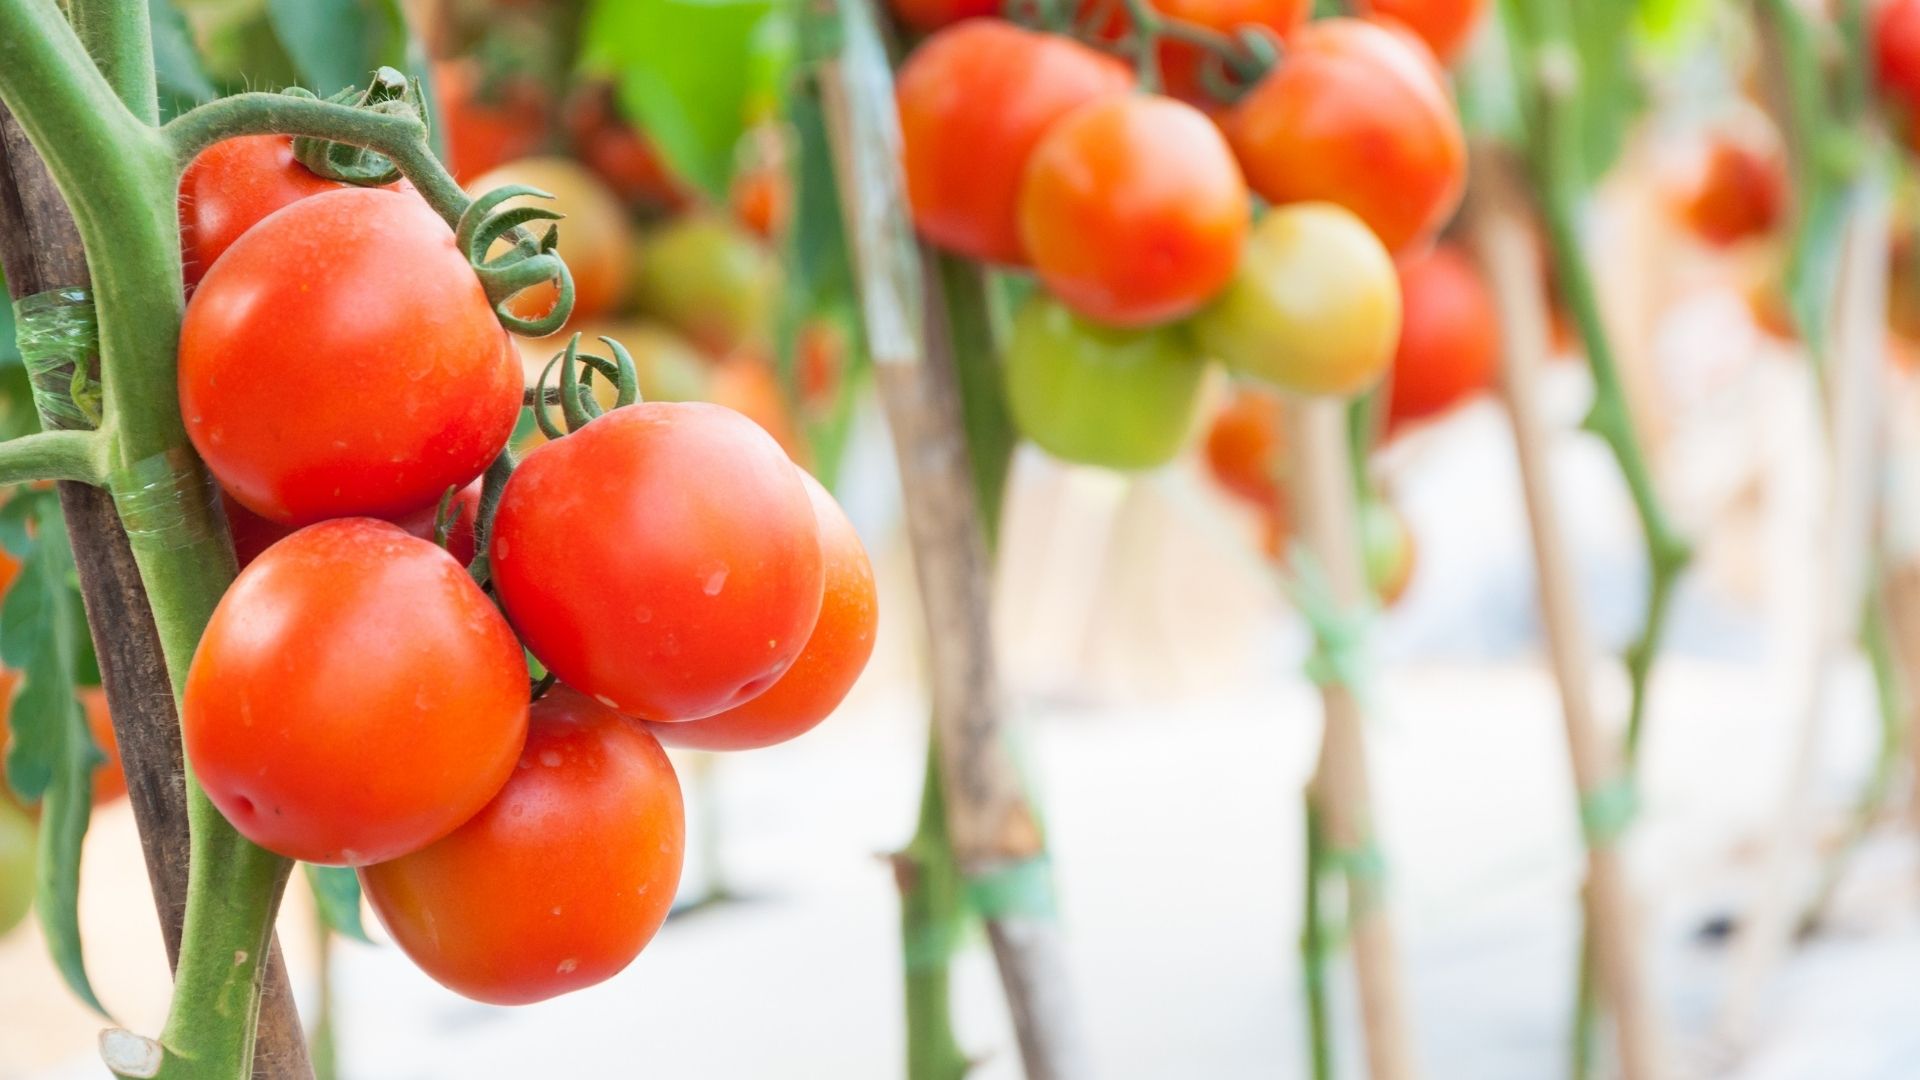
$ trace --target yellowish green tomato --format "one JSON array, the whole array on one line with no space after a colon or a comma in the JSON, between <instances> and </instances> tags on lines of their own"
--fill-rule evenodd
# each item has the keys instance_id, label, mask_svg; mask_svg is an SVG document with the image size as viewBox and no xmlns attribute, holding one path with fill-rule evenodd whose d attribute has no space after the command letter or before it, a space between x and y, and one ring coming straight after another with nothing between
<instances>
[{"instance_id":1,"label":"yellowish green tomato","mask_svg":"<svg viewBox=\"0 0 1920 1080\"><path fill-rule=\"evenodd\" d=\"M1175 325L1132 331L1102 326L1077 316L1052 296L1040 292L1030 299L1016 315L1004 371L1010 409L1020 430L1048 453L1064 460L1119 469L1143 469L1161 465L1176 455L1192 429L1205 367L1185 333Z\"/></svg>"},{"instance_id":2,"label":"yellowish green tomato","mask_svg":"<svg viewBox=\"0 0 1920 1080\"><path fill-rule=\"evenodd\" d=\"M8 794L0 793L0 936L8 933L22 921L30 910L36 888L36 842L37 828L32 818Z\"/></svg>"},{"instance_id":3,"label":"yellowish green tomato","mask_svg":"<svg viewBox=\"0 0 1920 1080\"><path fill-rule=\"evenodd\" d=\"M765 243L730 221L708 213L680 217L660 229L641 247L636 274L636 301L641 311L665 323L711 354L724 355L748 345L763 344L770 336L772 319L780 288L779 264Z\"/></svg>"},{"instance_id":4,"label":"yellowish green tomato","mask_svg":"<svg viewBox=\"0 0 1920 1080\"><path fill-rule=\"evenodd\" d=\"M1391 606L1404 594L1411 581L1417 560L1417 546L1410 528L1401 512L1389 502L1370 498L1361 507L1360 518L1364 559L1370 586L1383 605Z\"/></svg>"},{"instance_id":5,"label":"yellowish green tomato","mask_svg":"<svg viewBox=\"0 0 1920 1080\"><path fill-rule=\"evenodd\" d=\"M1194 332L1203 352L1243 374L1300 394L1347 396L1366 390L1388 370L1398 341L1401 316L1400 294L1394 263L1386 248L1356 215L1334 204L1309 202L1274 207L1253 227L1233 282L1194 319Z\"/></svg>"}]
</instances>

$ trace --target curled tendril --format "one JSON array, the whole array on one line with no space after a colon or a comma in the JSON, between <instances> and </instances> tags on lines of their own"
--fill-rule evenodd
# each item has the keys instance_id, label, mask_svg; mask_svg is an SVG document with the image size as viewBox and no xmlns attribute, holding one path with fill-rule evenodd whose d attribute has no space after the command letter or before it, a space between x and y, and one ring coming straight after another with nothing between
<instances>
[{"instance_id":1,"label":"curled tendril","mask_svg":"<svg viewBox=\"0 0 1920 1080\"><path fill-rule=\"evenodd\" d=\"M1243 96L1280 63L1283 45L1272 28L1261 26L1242 26L1231 35L1228 48L1206 46L1198 74L1201 87L1210 96L1224 104L1231 104Z\"/></svg>"},{"instance_id":2,"label":"curled tendril","mask_svg":"<svg viewBox=\"0 0 1920 1080\"><path fill-rule=\"evenodd\" d=\"M536 240L523 226L535 221L559 221L565 216L555 209L534 205L522 205L501 209L502 203L519 196L552 200L552 194L526 185L508 185L483 194L464 211L456 229L456 242L482 283L490 304L503 325L520 335L538 337L556 332L571 315L574 299L574 284L568 267L556 252L558 228L554 225ZM526 289L549 281L557 286L558 296L547 314L529 320L515 315L505 306L514 295ZM509 250L490 258L489 250L504 237L512 241Z\"/></svg>"},{"instance_id":3,"label":"curled tendril","mask_svg":"<svg viewBox=\"0 0 1920 1080\"><path fill-rule=\"evenodd\" d=\"M399 167L385 156L363 147L302 135L292 140L295 159L315 174L337 181L362 186L379 186L392 183L402 177ZM417 84L395 68L383 67L376 71L364 91L352 86L331 96L326 101L376 112L414 117L424 125L428 122L423 96ZM291 96L313 99L317 96L304 88L291 87L282 92Z\"/></svg>"},{"instance_id":4,"label":"curled tendril","mask_svg":"<svg viewBox=\"0 0 1920 1080\"><path fill-rule=\"evenodd\" d=\"M604 414L605 410L590 390L592 378L597 374L616 387L615 409L640 401L636 364L627 349L612 338L600 337L614 355L612 359L579 351L581 335L575 332L564 348L550 359L543 369L534 388L526 394L526 403L532 410L536 424L548 439L558 439ZM564 431L552 418L549 409L554 403L560 406L566 426ZM557 368L559 381L556 387L548 388Z\"/></svg>"}]
</instances>

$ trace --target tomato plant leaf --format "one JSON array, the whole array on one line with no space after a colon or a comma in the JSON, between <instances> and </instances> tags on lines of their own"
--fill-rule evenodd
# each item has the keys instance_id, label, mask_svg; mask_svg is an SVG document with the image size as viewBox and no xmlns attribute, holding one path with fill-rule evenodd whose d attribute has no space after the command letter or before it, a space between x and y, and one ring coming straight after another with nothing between
<instances>
[{"instance_id":1,"label":"tomato plant leaf","mask_svg":"<svg viewBox=\"0 0 1920 1080\"><path fill-rule=\"evenodd\" d=\"M777 0L595 0L588 12L582 36L581 67L614 80L622 113L642 127L675 172L717 198L724 195L733 170L735 146L748 126L777 114L794 51L790 6Z\"/></svg>"},{"instance_id":2,"label":"tomato plant leaf","mask_svg":"<svg viewBox=\"0 0 1920 1080\"><path fill-rule=\"evenodd\" d=\"M207 74L185 17L171 0L151 0L149 9L156 78L163 118L170 118L192 107L220 96L220 91Z\"/></svg>"},{"instance_id":3,"label":"tomato plant leaf","mask_svg":"<svg viewBox=\"0 0 1920 1080\"><path fill-rule=\"evenodd\" d=\"M74 689L80 666L76 640L84 631L84 617L72 585L73 563L60 506L51 492L20 491L8 503L29 505L33 530L19 573L0 607L0 660L21 676L9 712L12 745L6 760L7 782L23 800L42 804L36 907L50 953L70 989L96 1012L106 1015L86 975L78 921L78 896L81 848L90 820L92 771L104 757L94 745Z\"/></svg>"},{"instance_id":4,"label":"tomato plant leaf","mask_svg":"<svg viewBox=\"0 0 1920 1080\"><path fill-rule=\"evenodd\" d=\"M267 13L276 37L292 61L304 86L323 97L366 81L370 73L382 65L404 66L404 32L394 0L268 0Z\"/></svg>"},{"instance_id":5,"label":"tomato plant leaf","mask_svg":"<svg viewBox=\"0 0 1920 1080\"><path fill-rule=\"evenodd\" d=\"M302 864L321 919L329 929L350 939L364 943L372 943L364 927L361 909L361 891L356 873L351 868Z\"/></svg>"}]
</instances>

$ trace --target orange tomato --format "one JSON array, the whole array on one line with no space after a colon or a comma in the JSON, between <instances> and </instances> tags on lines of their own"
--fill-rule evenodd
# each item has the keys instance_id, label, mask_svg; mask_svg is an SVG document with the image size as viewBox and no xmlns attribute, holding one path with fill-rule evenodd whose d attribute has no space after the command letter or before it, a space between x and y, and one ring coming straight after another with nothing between
<instances>
[{"instance_id":1,"label":"orange tomato","mask_svg":"<svg viewBox=\"0 0 1920 1080\"><path fill-rule=\"evenodd\" d=\"M1056 297L1088 319L1114 326L1143 328L1192 314L1232 278L1248 228L1249 198L1230 149L1212 121L1193 107L1167 98L1119 93L1083 107L1054 124L1036 146L1026 167L1019 203L1020 234L1037 274Z\"/></svg>"},{"instance_id":2,"label":"orange tomato","mask_svg":"<svg viewBox=\"0 0 1920 1080\"><path fill-rule=\"evenodd\" d=\"M1237 384L1224 407L1212 418L1205 440L1204 453L1210 472L1225 490L1257 508L1278 508L1285 504L1283 481L1287 468L1283 401L1277 392L1249 384Z\"/></svg>"},{"instance_id":3,"label":"orange tomato","mask_svg":"<svg viewBox=\"0 0 1920 1080\"><path fill-rule=\"evenodd\" d=\"M1130 86L1131 76L1123 63L1066 38L1029 31L996 19L974 19L937 31L912 52L899 72L895 94L902 130L907 194L917 228L930 241L955 253L985 261L1016 265L1024 262L1017 210L1022 176L1030 155L1050 126L1075 108Z\"/></svg>"},{"instance_id":4,"label":"orange tomato","mask_svg":"<svg viewBox=\"0 0 1920 1080\"><path fill-rule=\"evenodd\" d=\"M1442 62L1451 62L1470 41L1486 11L1486 0L1369 0L1371 14L1397 20L1418 35Z\"/></svg>"},{"instance_id":5,"label":"orange tomato","mask_svg":"<svg viewBox=\"0 0 1920 1080\"><path fill-rule=\"evenodd\" d=\"M1313 21L1294 35L1280 64L1228 113L1226 128L1251 188L1273 204L1325 200L1352 210L1396 253L1428 241L1455 211L1465 190L1466 149L1462 129L1432 55L1411 35L1350 17Z\"/></svg>"}]
</instances>

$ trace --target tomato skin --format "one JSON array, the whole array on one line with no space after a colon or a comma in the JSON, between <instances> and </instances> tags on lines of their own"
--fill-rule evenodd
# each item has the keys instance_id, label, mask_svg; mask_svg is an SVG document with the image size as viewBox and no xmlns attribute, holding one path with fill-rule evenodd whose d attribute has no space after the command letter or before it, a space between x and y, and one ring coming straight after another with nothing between
<instances>
[{"instance_id":1,"label":"tomato skin","mask_svg":"<svg viewBox=\"0 0 1920 1080\"><path fill-rule=\"evenodd\" d=\"M16 803L0 781L0 938L22 923L31 910L37 886L37 825L30 813Z\"/></svg>"},{"instance_id":2,"label":"tomato skin","mask_svg":"<svg viewBox=\"0 0 1920 1080\"><path fill-rule=\"evenodd\" d=\"M1229 400L1213 418L1204 443L1205 458L1212 475L1226 491L1256 508L1269 509L1284 506L1286 496L1282 481L1286 471L1285 408L1278 394L1263 387L1245 384L1236 386Z\"/></svg>"},{"instance_id":3,"label":"tomato skin","mask_svg":"<svg viewBox=\"0 0 1920 1080\"><path fill-rule=\"evenodd\" d=\"M257 135L232 138L217 143L198 154L183 174L178 197L181 222L184 276L189 285L196 284L215 260L251 227L276 210L310 196L346 186L314 174L294 159L291 135Z\"/></svg>"},{"instance_id":4,"label":"tomato skin","mask_svg":"<svg viewBox=\"0 0 1920 1080\"><path fill-rule=\"evenodd\" d=\"M448 171L462 184L505 163L540 151L548 135L547 103L537 83L527 79L507 80L490 99L483 95L483 75L478 64L470 61L445 61L433 65L434 91L440 109L436 119L444 133Z\"/></svg>"},{"instance_id":5,"label":"tomato skin","mask_svg":"<svg viewBox=\"0 0 1920 1080\"><path fill-rule=\"evenodd\" d=\"M801 652L820 610L824 580L818 530L807 492L784 451L751 420L712 404L648 402L613 410L566 437L541 445L528 454L503 492L489 542L496 593L528 648L559 678L627 715L665 721L697 719L743 703L771 686Z\"/></svg>"},{"instance_id":6,"label":"tomato skin","mask_svg":"<svg viewBox=\"0 0 1920 1080\"><path fill-rule=\"evenodd\" d=\"M898 18L909 27L922 33L930 33L966 19L997 16L1001 11L1000 0L890 0L889 6Z\"/></svg>"},{"instance_id":7,"label":"tomato skin","mask_svg":"<svg viewBox=\"0 0 1920 1080\"><path fill-rule=\"evenodd\" d=\"M1399 335L1401 308L1394 263L1375 235L1350 211L1325 203L1297 203L1273 208L1254 226L1235 281L1193 321L1195 335L1204 352L1238 372L1302 394L1351 395L1374 385L1390 364Z\"/></svg>"},{"instance_id":8,"label":"tomato skin","mask_svg":"<svg viewBox=\"0 0 1920 1080\"><path fill-rule=\"evenodd\" d=\"M1406 257L1399 264L1399 282L1403 314L1399 341L1393 360L1387 422L1390 430L1443 413L1493 384L1498 366L1500 344L1497 312L1492 295L1473 260L1454 245L1442 244L1423 254Z\"/></svg>"},{"instance_id":9,"label":"tomato skin","mask_svg":"<svg viewBox=\"0 0 1920 1080\"><path fill-rule=\"evenodd\" d=\"M635 298L640 309L676 329L701 348L718 357L749 346L765 346L782 286L778 261L765 244L728 219L710 214L691 214L674 220L649 236L641 252L635 279Z\"/></svg>"},{"instance_id":10,"label":"tomato skin","mask_svg":"<svg viewBox=\"0 0 1920 1080\"><path fill-rule=\"evenodd\" d=\"M908 199L918 230L932 243L966 257L1016 266L1025 263L1017 211L1023 173L1031 153L1051 125L1078 107L1129 87L1132 78L1124 64L1067 38L1028 31L996 19L972 19L939 31L920 44L900 69L895 95L901 122Z\"/></svg>"},{"instance_id":11,"label":"tomato skin","mask_svg":"<svg viewBox=\"0 0 1920 1080\"><path fill-rule=\"evenodd\" d=\"M234 500L230 494L222 490L221 499L239 566L243 569L269 547L297 530L259 517ZM456 516L448 534L446 549L461 565L471 564L475 553L474 533L482 484L476 480L455 493L452 510ZM438 509L438 501L393 521L412 536L431 541L435 538Z\"/></svg>"},{"instance_id":12,"label":"tomato skin","mask_svg":"<svg viewBox=\"0 0 1920 1080\"><path fill-rule=\"evenodd\" d=\"M264 518L299 525L341 515L399 516L432 504L449 486L463 486L480 474L504 446L517 420L522 390L517 356L450 229L414 194L350 188L307 198L276 213L243 236L206 275L187 306L181 336L178 384L183 416L195 447L233 498Z\"/></svg>"},{"instance_id":13,"label":"tomato skin","mask_svg":"<svg viewBox=\"0 0 1920 1080\"><path fill-rule=\"evenodd\" d=\"M308 527L268 549L238 577L217 606L196 652L183 693L182 726L186 752L211 800L246 838L281 855L321 864L362 865L406 855L445 835L487 803L510 773L526 732L527 672L517 639L484 593L446 552L385 522L347 517Z\"/></svg>"},{"instance_id":14,"label":"tomato skin","mask_svg":"<svg viewBox=\"0 0 1920 1080\"><path fill-rule=\"evenodd\" d=\"M1063 460L1118 469L1145 469L1163 465L1178 453L1192 427L1205 368L1184 333L1171 326L1134 332L1098 325L1074 314L1056 298L1037 293L1018 311L1007 347L1003 374L1009 407L1019 430L1048 453Z\"/></svg>"},{"instance_id":15,"label":"tomato skin","mask_svg":"<svg viewBox=\"0 0 1920 1080\"><path fill-rule=\"evenodd\" d=\"M529 228L541 235L550 224L560 230L559 254L565 260L574 282L575 298L570 320L586 320L611 310L625 293L635 245L625 211L611 190L577 162L561 157L536 157L516 160L492 169L467 183L467 191L476 198L489 190L515 184L527 185L550 194L552 199L520 197L505 201L504 207L540 206L566 215L561 222L535 222ZM507 302L508 311L522 318L536 318L549 312L559 295L556 286L544 282L520 292Z\"/></svg>"},{"instance_id":16,"label":"tomato skin","mask_svg":"<svg viewBox=\"0 0 1920 1080\"><path fill-rule=\"evenodd\" d=\"M1677 207L1681 219L1694 234L1711 245L1724 247L1774 230L1785 216L1788 193L1787 168L1779 145L1762 145L1727 135L1717 135L1709 142L1697 174L1680 194Z\"/></svg>"},{"instance_id":17,"label":"tomato skin","mask_svg":"<svg viewBox=\"0 0 1920 1080\"><path fill-rule=\"evenodd\" d=\"M1231 279L1248 226L1249 198L1230 149L1212 121L1192 107L1170 99L1123 93L1083 106L1052 126L1036 146L1025 170L1018 206L1023 243L1037 273L1055 295L1085 317L1114 326L1141 328L1190 315Z\"/></svg>"},{"instance_id":18,"label":"tomato skin","mask_svg":"<svg viewBox=\"0 0 1920 1080\"><path fill-rule=\"evenodd\" d=\"M1444 64L1452 62L1472 38L1485 14L1487 0L1370 0L1370 14L1397 20L1418 36Z\"/></svg>"},{"instance_id":19,"label":"tomato skin","mask_svg":"<svg viewBox=\"0 0 1920 1080\"><path fill-rule=\"evenodd\" d=\"M1360 217L1397 253L1426 242L1454 212L1464 194L1466 154L1463 132L1432 55L1410 35L1356 19L1334 18L1310 22L1291 39L1284 61L1241 100L1229 114L1226 129L1252 189L1274 204L1321 200L1342 204Z\"/></svg>"},{"instance_id":20,"label":"tomato skin","mask_svg":"<svg viewBox=\"0 0 1920 1080\"><path fill-rule=\"evenodd\" d=\"M473 817L437 843L399 859L360 869L365 896L397 944L431 978L468 998L497 1005L529 1004L599 983L625 969L653 937L669 912L683 866L684 814L679 783L663 749L643 727L563 685L555 685L530 710L525 746L501 791Z\"/></svg>"},{"instance_id":21,"label":"tomato skin","mask_svg":"<svg viewBox=\"0 0 1920 1080\"><path fill-rule=\"evenodd\" d=\"M872 566L860 538L833 496L811 476L801 471L818 524L825 583L821 612L799 657L769 689L751 700L705 719L648 725L665 745L708 750L742 750L759 748L790 740L816 727L838 707L863 671L874 646L879 612Z\"/></svg>"}]
</instances>

